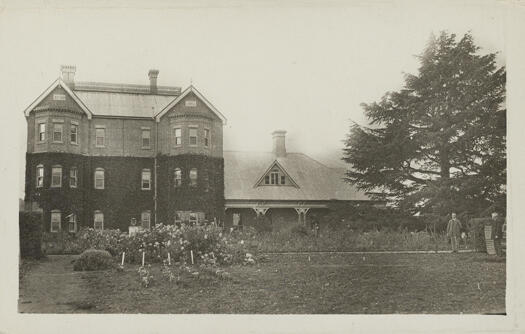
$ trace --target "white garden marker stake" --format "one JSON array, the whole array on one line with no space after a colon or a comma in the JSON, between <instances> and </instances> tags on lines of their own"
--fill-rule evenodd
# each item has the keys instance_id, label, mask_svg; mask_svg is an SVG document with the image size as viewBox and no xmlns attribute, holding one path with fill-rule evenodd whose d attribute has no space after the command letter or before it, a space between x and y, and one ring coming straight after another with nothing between
<instances>
[{"instance_id":1,"label":"white garden marker stake","mask_svg":"<svg viewBox=\"0 0 525 334\"><path fill-rule=\"evenodd\" d=\"M143 252L142 257L142 266L144 266L145 258L145 252Z\"/></svg>"},{"instance_id":2,"label":"white garden marker stake","mask_svg":"<svg viewBox=\"0 0 525 334\"><path fill-rule=\"evenodd\" d=\"M193 252L194 251L190 250L191 260L192 264L194 264L194 259Z\"/></svg>"},{"instance_id":3,"label":"white garden marker stake","mask_svg":"<svg viewBox=\"0 0 525 334\"><path fill-rule=\"evenodd\" d=\"M125 252L122 253L122 258L121 265L123 266L124 265L125 257Z\"/></svg>"},{"instance_id":4,"label":"white garden marker stake","mask_svg":"<svg viewBox=\"0 0 525 334\"><path fill-rule=\"evenodd\" d=\"M171 265L170 254L168 251L168 265Z\"/></svg>"}]
</instances>

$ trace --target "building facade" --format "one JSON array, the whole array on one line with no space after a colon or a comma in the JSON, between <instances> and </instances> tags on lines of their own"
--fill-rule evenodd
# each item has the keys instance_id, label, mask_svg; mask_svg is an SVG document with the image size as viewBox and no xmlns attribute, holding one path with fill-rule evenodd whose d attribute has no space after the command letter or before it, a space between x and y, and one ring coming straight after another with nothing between
<instances>
[{"instance_id":1,"label":"building facade","mask_svg":"<svg viewBox=\"0 0 525 334\"><path fill-rule=\"evenodd\" d=\"M84 82L74 82L76 67L62 66L62 76L50 85L25 111L27 122L26 184L25 189L27 207L40 207L45 221L44 229L51 232L66 231L74 232L82 225L97 229L116 228L126 231L132 222L145 227L158 223L223 219L224 211L224 190L223 129L226 119L193 85L183 91L177 87L157 86L158 70L149 70L150 85L130 85Z\"/></svg>"},{"instance_id":2,"label":"building facade","mask_svg":"<svg viewBox=\"0 0 525 334\"><path fill-rule=\"evenodd\" d=\"M61 76L46 89L25 111L27 122L27 139L25 201L26 208L43 212L44 230L52 233L64 231L75 232L82 226L127 231L131 223L147 228L156 223L170 224L216 220L226 226L252 226L264 229L278 229L297 222L306 223L308 214L325 214L331 203L369 201L368 197L343 181L345 170L330 168L304 154L286 152L286 131L281 130L273 132L273 150L266 152L243 152L223 151L223 127L227 119L192 85L185 89L157 85L158 70L149 70L149 85L113 84L75 81L76 68L72 66L61 66Z\"/></svg>"}]
</instances>

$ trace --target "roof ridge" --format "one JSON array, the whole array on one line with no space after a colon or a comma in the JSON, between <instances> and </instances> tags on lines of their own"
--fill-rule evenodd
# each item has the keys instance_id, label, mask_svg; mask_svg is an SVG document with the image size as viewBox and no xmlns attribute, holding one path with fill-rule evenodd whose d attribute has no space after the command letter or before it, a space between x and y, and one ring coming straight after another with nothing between
<instances>
[{"instance_id":1,"label":"roof ridge","mask_svg":"<svg viewBox=\"0 0 525 334\"><path fill-rule=\"evenodd\" d=\"M124 93L133 94L165 95L174 96L180 95L181 91L181 87L173 86L158 86L156 94L151 94L150 87L149 85L139 84L116 83L94 82L86 81L84 82L76 82L73 90L79 91L100 92Z\"/></svg>"}]
</instances>

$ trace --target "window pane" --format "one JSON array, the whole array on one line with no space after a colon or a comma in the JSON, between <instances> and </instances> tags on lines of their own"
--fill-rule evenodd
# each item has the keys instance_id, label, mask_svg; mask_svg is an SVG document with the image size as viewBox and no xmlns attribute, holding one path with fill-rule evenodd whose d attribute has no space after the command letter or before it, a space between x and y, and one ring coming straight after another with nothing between
<instances>
[{"instance_id":1,"label":"window pane","mask_svg":"<svg viewBox=\"0 0 525 334\"><path fill-rule=\"evenodd\" d=\"M44 171L44 170L43 166L38 166L37 169L37 178L36 187L43 187Z\"/></svg>"},{"instance_id":2,"label":"window pane","mask_svg":"<svg viewBox=\"0 0 525 334\"><path fill-rule=\"evenodd\" d=\"M194 168L190 170L190 185L192 186L196 186L197 184L197 169Z\"/></svg>"},{"instance_id":3,"label":"window pane","mask_svg":"<svg viewBox=\"0 0 525 334\"><path fill-rule=\"evenodd\" d=\"M70 139L71 143L77 143L78 126L73 124L71 124L71 128Z\"/></svg>"},{"instance_id":4,"label":"window pane","mask_svg":"<svg viewBox=\"0 0 525 334\"><path fill-rule=\"evenodd\" d=\"M141 185L142 189L150 189L151 179L151 172L148 170L143 170L142 173L142 181Z\"/></svg>"},{"instance_id":5,"label":"window pane","mask_svg":"<svg viewBox=\"0 0 525 334\"><path fill-rule=\"evenodd\" d=\"M61 186L62 172L62 168L60 167L52 167L52 179L51 186L54 187L59 187Z\"/></svg>"},{"instance_id":6,"label":"window pane","mask_svg":"<svg viewBox=\"0 0 525 334\"><path fill-rule=\"evenodd\" d=\"M103 213L99 212L95 212L94 217L94 229L97 230L102 230L103 228L103 219L104 221Z\"/></svg>"},{"instance_id":7,"label":"window pane","mask_svg":"<svg viewBox=\"0 0 525 334\"><path fill-rule=\"evenodd\" d=\"M197 145L197 129L195 128L190 128L189 131L190 141L190 145Z\"/></svg>"},{"instance_id":8,"label":"window pane","mask_svg":"<svg viewBox=\"0 0 525 334\"><path fill-rule=\"evenodd\" d=\"M76 214L72 214L69 216L68 231L71 233L75 233L76 231Z\"/></svg>"},{"instance_id":9,"label":"window pane","mask_svg":"<svg viewBox=\"0 0 525 334\"><path fill-rule=\"evenodd\" d=\"M51 215L51 232L58 232L60 231L61 219L61 213L59 212L52 212Z\"/></svg>"},{"instance_id":10,"label":"window pane","mask_svg":"<svg viewBox=\"0 0 525 334\"><path fill-rule=\"evenodd\" d=\"M72 168L70 171L70 187L77 187L77 170L76 168Z\"/></svg>"},{"instance_id":11,"label":"window pane","mask_svg":"<svg viewBox=\"0 0 525 334\"><path fill-rule=\"evenodd\" d=\"M45 140L46 124L44 123L40 123L38 127L39 127L39 141L43 141Z\"/></svg>"},{"instance_id":12,"label":"window pane","mask_svg":"<svg viewBox=\"0 0 525 334\"><path fill-rule=\"evenodd\" d=\"M54 124L53 139L53 141L62 141L62 135L63 125L61 124Z\"/></svg>"},{"instance_id":13,"label":"window pane","mask_svg":"<svg viewBox=\"0 0 525 334\"><path fill-rule=\"evenodd\" d=\"M182 174L181 169L177 168L175 169L174 186L177 187L181 186L182 180Z\"/></svg>"},{"instance_id":14,"label":"window pane","mask_svg":"<svg viewBox=\"0 0 525 334\"><path fill-rule=\"evenodd\" d=\"M95 188L98 189L104 189L104 170L96 170L95 173Z\"/></svg>"},{"instance_id":15,"label":"window pane","mask_svg":"<svg viewBox=\"0 0 525 334\"><path fill-rule=\"evenodd\" d=\"M284 185L285 183L285 177L283 174L281 177L281 184Z\"/></svg>"},{"instance_id":16,"label":"window pane","mask_svg":"<svg viewBox=\"0 0 525 334\"><path fill-rule=\"evenodd\" d=\"M179 128L177 128L173 131L175 131L175 145L177 145L177 146L182 144L182 130Z\"/></svg>"},{"instance_id":17,"label":"window pane","mask_svg":"<svg viewBox=\"0 0 525 334\"><path fill-rule=\"evenodd\" d=\"M145 148L149 148L150 146L150 130L147 129L143 129L142 132L142 147Z\"/></svg>"},{"instance_id":18,"label":"window pane","mask_svg":"<svg viewBox=\"0 0 525 334\"><path fill-rule=\"evenodd\" d=\"M97 128L96 131L96 146L104 146L105 144L105 129L101 128Z\"/></svg>"},{"instance_id":19,"label":"window pane","mask_svg":"<svg viewBox=\"0 0 525 334\"><path fill-rule=\"evenodd\" d=\"M150 222L151 216L149 211L144 211L146 212L142 212L141 217L142 227L145 228L150 228Z\"/></svg>"},{"instance_id":20,"label":"window pane","mask_svg":"<svg viewBox=\"0 0 525 334\"><path fill-rule=\"evenodd\" d=\"M270 184L270 177L271 176L267 175L265 177L265 184Z\"/></svg>"},{"instance_id":21,"label":"window pane","mask_svg":"<svg viewBox=\"0 0 525 334\"><path fill-rule=\"evenodd\" d=\"M209 145L209 131L208 129L204 129L204 144L207 148Z\"/></svg>"}]
</instances>

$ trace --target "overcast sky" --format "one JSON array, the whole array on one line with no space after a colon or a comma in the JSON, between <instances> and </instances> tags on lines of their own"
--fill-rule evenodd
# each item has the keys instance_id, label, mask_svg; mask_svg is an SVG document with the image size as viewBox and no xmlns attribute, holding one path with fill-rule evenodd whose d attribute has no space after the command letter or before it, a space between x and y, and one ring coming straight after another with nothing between
<instances>
[{"instance_id":1,"label":"overcast sky","mask_svg":"<svg viewBox=\"0 0 525 334\"><path fill-rule=\"evenodd\" d=\"M304 152L330 165L337 164L350 121L365 122L360 103L378 100L386 91L399 89L403 82L403 72L415 73L418 65L415 55L422 51L432 32L437 34L444 29L459 35L471 31L482 53L501 52L498 61L505 64L504 11L495 1L487 2L479 1L431 5L427 1L423 7L420 2L324 2L287 2L285 6L272 2L220 2L220 6L211 8L200 2L148 2L149 8L112 8L103 2L93 3L106 9L75 6L64 9L62 3L46 1L46 7L32 8L32 4L42 6L41 2L25 3L25 8L15 8L13 3L0 14L1 69L10 89L0 92L5 109L0 111L3 124L11 124L18 133L17 137L10 137L20 163L20 197L23 193L26 126L23 110L58 77L60 64L77 65L76 80L148 84L147 72L151 68L160 69L159 84L186 87L192 82L229 120L225 130L224 149L229 150L271 150L271 132L276 129L287 129L287 150ZM134 6L139 7L147 2L132 2Z\"/></svg>"}]
</instances>

